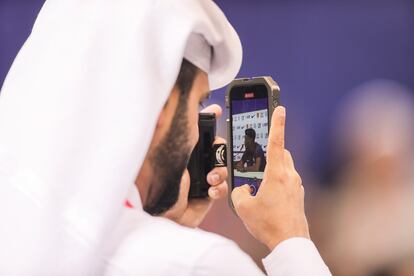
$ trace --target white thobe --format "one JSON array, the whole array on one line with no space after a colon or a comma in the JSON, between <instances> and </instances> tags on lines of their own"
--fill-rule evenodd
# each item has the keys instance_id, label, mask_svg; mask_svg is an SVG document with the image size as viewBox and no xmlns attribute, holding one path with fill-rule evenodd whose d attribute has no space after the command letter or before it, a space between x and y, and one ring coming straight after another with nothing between
<instances>
[{"instance_id":1,"label":"white thobe","mask_svg":"<svg viewBox=\"0 0 414 276\"><path fill-rule=\"evenodd\" d=\"M167 219L153 217L137 209L126 209L120 222L113 235L111 243L115 245L108 248L108 252L112 252L108 259L105 276L132 275L227 275L263 275L263 273L248 255L241 250L234 242L216 234L181 226ZM267 275L332 275L322 259L312 241L305 238L291 238L280 243L263 261Z\"/></svg>"}]
</instances>

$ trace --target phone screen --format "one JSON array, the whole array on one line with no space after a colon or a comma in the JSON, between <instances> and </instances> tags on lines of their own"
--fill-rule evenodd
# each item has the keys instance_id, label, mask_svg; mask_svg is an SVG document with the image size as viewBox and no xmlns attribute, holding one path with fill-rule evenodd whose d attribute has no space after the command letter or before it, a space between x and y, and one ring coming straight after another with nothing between
<instances>
[{"instance_id":1,"label":"phone screen","mask_svg":"<svg viewBox=\"0 0 414 276\"><path fill-rule=\"evenodd\" d=\"M232 147L232 159L233 165L232 178L233 188L247 184L250 186L252 195L256 194L260 186L266 165L266 154L268 139L269 125L267 88L263 85L256 85L245 87L236 87L232 89L231 94L230 115L231 113Z\"/></svg>"}]
</instances>

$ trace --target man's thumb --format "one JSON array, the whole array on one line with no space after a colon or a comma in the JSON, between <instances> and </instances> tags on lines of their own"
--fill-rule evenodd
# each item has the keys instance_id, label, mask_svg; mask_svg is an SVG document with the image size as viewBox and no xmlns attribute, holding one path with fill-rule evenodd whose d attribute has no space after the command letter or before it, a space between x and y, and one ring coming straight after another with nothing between
<instances>
[{"instance_id":1,"label":"man's thumb","mask_svg":"<svg viewBox=\"0 0 414 276\"><path fill-rule=\"evenodd\" d=\"M190 187L191 181L190 175L188 169L185 169L181 179L180 188L180 193L182 189L185 194L185 196L188 196L189 191Z\"/></svg>"},{"instance_id":2,"label":"man's thumb","mask_svg":"<svg viewBox=\"0 0 414 276\"><path fill-rule=\"evenodd\" d=\"M247 184L244 185L239 187L234 188L231 194L231 198L233 203L233 205L236 211L239 216L243 216L249 209L251 209L251 202L253 198L250 191L250 186Z\"/></svg>"}]
</instances>

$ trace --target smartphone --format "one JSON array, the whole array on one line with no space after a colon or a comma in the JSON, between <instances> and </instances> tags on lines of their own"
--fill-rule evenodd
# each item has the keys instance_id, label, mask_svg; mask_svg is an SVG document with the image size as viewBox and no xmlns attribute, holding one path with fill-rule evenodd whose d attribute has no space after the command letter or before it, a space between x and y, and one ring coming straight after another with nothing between
<instances>
[{"instance_id":1,"label":"smartphone","mask_svg":"<svg viewBox=\"0 0 414 276\"><path fill-rule=\"evenodd\" d=\"M236 79L227 87L226 96L226 106L229 110L229 119L227 119L228 137L228 151L229 187L231 192L236 187L248 184L252 195L256 195L260 187L266 165L267 147L271 118L273 111L280 103L280 90L278 84L269 76L260 77Z\"/></svg>"},{"instance_id":2,"label":"smartphone","mask_svg":"<svg viewBox=\"0 0 414 276\"><path fill-rule=\"evenodd\" d=\"M204 198L208 197L208 190L210 186L207 181L207 174L215 167L213 145L216 133L216 118L214 113L200 113L198 122L199 128L199 139L192 153L187 167L189 172L191 181L190 183L189 198Z\"/></svg>"}]
</instances>

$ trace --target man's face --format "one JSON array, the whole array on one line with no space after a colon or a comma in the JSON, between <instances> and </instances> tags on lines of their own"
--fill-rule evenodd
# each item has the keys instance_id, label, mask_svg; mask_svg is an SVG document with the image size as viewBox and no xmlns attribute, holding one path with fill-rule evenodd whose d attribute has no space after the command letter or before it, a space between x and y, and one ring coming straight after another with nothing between
<instances>
[{"instance_id":1,"label":"man's face","mask_svg":"<svg viewBox=\"0 0 414 276\"><path fill-rule=\"evenodd\" d=\"M160 115L156 129L145 161L137 178L136 183L139 189L145 210L151 214L159 214L164 212L174 205L177 200L179 192L181 178L186 167L190 155L198 140L198 111L199 105L204 99L208 97L209 91L208 78L206 73L199 70L198 71L190 91L187 95L183 95L181 91L175 87L171 93L169 98Z\"/></svg>"},{"instance_id":2,"label":"man's face","mask_svg":"<svg viewBox=\"0 0 414 276\"><path fill-rule=\"evenodd\" d=\"M245 136L245 144L246 150L251 150L254 143L253 144L253 139L250 137L246 135Z\"/></svg>"}]
</instances>

